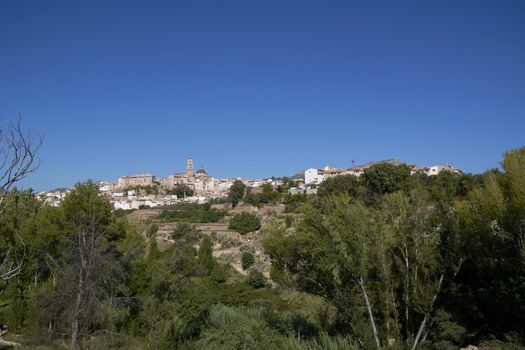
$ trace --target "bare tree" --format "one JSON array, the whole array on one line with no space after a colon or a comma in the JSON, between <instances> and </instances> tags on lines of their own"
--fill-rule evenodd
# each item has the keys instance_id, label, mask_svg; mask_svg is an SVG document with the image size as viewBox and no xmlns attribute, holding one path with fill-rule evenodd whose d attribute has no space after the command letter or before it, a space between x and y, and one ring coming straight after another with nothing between
<instances>
[{"instance_id":1,"label":"bare tree","mask_svg":"<svg viewBox=\"0 0 525 350\"><path fill-rule=\"evenodd\" d=\"M30 132L24 132L21 123L21 119L19 115L15 122L10 124L4 128L0 128L0 217L7 206L8 195L15 185L29 174L37 170L40 164L38 153L43 141L43 135L35 139ZM19 274L21 270L25 254L25 245L21 237L15 232L15 239L19 241L23 249L21 254L16 252L15 248L11 246L0 248L0 296L3 294L10 280Z\"/></svg>"}]
</instances>

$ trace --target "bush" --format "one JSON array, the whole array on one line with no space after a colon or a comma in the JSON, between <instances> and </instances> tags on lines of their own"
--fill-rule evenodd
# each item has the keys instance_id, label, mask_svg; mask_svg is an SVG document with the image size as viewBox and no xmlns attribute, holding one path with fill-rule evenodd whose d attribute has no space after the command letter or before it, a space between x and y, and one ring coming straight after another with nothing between
<instances>
[{"instance_id":1,"label":"bush","mask_svg":"<svg viewBox=\"0 0 525 350\"><path fill-rule=\"evenodd\" d=\"M163 221L180 222L182 221L196 223L212 223L217 222L226 215L226 211L214 209L208 204L184 203L164 207L164 210L158 215L158 219Z\"/></svg>"},{"instance_id":2,"label":"bush","mask_svg":"<svg viewBox=\"0 0 525 350\"><path fill-rule=\"evenodd\" d=\"M159 229L159 227L158 225L154 223L148 228L147 233L147 237L150 238L154 238L157 233Z\"/></svg>"},{"instance_id":3,"label":"bush","mask_svg":"<svg viewBox=\"0 0 525 350\"><path fill-rule=\"evenodd\" d=\"M260 271L256 270L251 270L248 275L247 280L248 285L256 289L263 288L268 286L268 283L266 278Z\"/></svg>"},{"instance_id":4,"label":"bush","mask_svg":"<svg viewBox=\"0 0 525 350\"><path fill-rule=\"evenodd\" d=\"M284 340L277 331L273 329L268 325L267 318L267 313L265 309L261 307L257 308L251 308L243 306L232 307L221 305L212 306L207 322L208 326L202 333L200 338L195 344L196 349L210 350L235 349L244 349L248 350L263 349L282 349Z\"/></svg>"},{"instance_id":5,"label":"bush","mask_svg":"<svg viewBox=\"0 0 525 350\"><path fill-rule=\"evenodd\" d=\"M302 193L297 193L299 194L287 195L284 200L285 208L285 213L294 213L298 211L307 201L308 200L308 196L307 195Z\"/></svg>"},{"instance_id":6,"label":"bush","mask_svg":"<svg viewBox=\"0 0 525 350\"><path fill-rule=\"evenodd\" d=\"M178 240L183 239L189 242L195 242L199 237L199 230L196 229L195 226L189 224L184 222L177 224L176 228L175 229L172 233L171 235L174 240Z\"/></svg>"},{"instance_id":7,"label":"bush","mask_svg":"<svg viewBox=\"0 0 525 350\"><path fill-rule=\"evenodd\" d=\"M178 185L173 189L167 190L166 193L170 195L176 195L178 199L179 198L183 198L190 197L194 195L194 190L189 187L190 186L184 185Z\"/></svg>"},{"instance_id":8,"label":"bush","mask_svg":"<svg viewBox=\"0 0 525 350\"><path fill-rule=\"evenodd\" d=\"M305 339L307 340L298 339L294 336L288 336L284 346L284 348L291 350L302 350L306 349L311 350L356 350L360 348L355 340L349 337L337 336L332 337L325 333L322 333L318 338L314 339Z\"/></svg>"},{"instance_id":9,"label":"bush","mask_svg":"<svg viewBox=\"0 0 525 350\"><path fill-rule=\"evenodd\" d=\"M241 259L243 271L247 269L254 264L255 260L254 255L250 252L248 251L244 251Z\"/></svg>"},{"instance_id":10,"label":"bush","mask_svg":"<svg viewBox=\"0 0 525 350\"><path fill-rule=\"evenodd\" d=\"M234 230L242 234L244 234L258 230L261 226L261 222L254 214L248 213L241 213L235 215L230 221L229 225L229 229Z\"/></svg>"},{"instance_id":11,"label":"bush","mask_svg":"<svg viewBox=\"0 0 525 350\"><path fill-rule=\"evenodd\" d=\"M255 206L259 208L264 204L266 204L270 201L266 193L254 193L248 192L250 193L247 193L244 199L244 203L250 204Z\"/></svg>"}]
</instances>

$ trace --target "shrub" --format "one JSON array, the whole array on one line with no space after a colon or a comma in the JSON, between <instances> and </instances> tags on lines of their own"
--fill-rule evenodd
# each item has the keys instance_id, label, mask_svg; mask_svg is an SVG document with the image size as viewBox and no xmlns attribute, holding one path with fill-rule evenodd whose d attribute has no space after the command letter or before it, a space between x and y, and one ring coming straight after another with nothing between
<instances>
[{"instance_id":1,"label":"shrub","mask_svg":"<svg viewBox=\"0 0 525 350\"><path fill-rule=\"evenodd\" d=\"M208 204L184 203L164 207L164 210L158 215L158 219L165 221L171 221L201 223L217 222L224 217L226 211L214 209Z\"/></svg>"},{"instance_id":2,"label":"shrub","mask_svg":"<svg viewBox=\"0 0 525 350\"><path fill-rule=\"evenodd\" d=\"M229 225L229 229L234 230L242 234L244 234L258 230L261 226L260 220L254 214L248 213L241 213L235 215L230 221Z\"/></svg>"},{"instance_id":3,"label":"shrub","mask_svg":"<svg viewBox=\"0 0 525 350\"><path fill-rule=\"evenodd\" d=\"M251 270L248 275L247 280L247 284L256 289L266 287L268 284L266 277L260 271L256 270Z\"/></svg>"},{"instance_id":4,"label":"shrub","mask_svg":"<svg viewBox=\"0 0 525 350\"><path fill-rule=\"evenodd\" d=\"M194 226L184 222L182 222L177 225L175 229L171 234L173 239L176 240L183 239L190 242L193 242L197 240L199 236L199 232Z\"/></svg>"},{"instance_id":5,"label":"shrub","mask_svg":"<svg viewBox=\"0 0 525 350\"><path fill-rule=\"evenodd\" d=\"M267 313L263 307L251 308L243 306L232 307L221 305L212 306L208 319L208 327L202 332L201 337L195 344L196 349L210 350L225 349L282 349L284 340L277 331L273 329L268 325L267 318Z\"/></svg>"},{"instance_id":6,"label":"shrub","mask_svg":"<svg viewBox=\"0 0 525 350\"><path fill-rule=\"evenodd\" d=\"M147 235L148 238L154 238L159 229L159 227L158 225L154 223L148 228Z\"/></svg>"},{"instance_id":7,"label":"shrub","mask_svg":"<svg viewBox=\"0 0 525 350\"><path fill-rule=\"evenodd\" d=\"M255 260L254 255L250 252L248 251L244 251L241 259L243 271L247 269L254 264Z\"/></svg>"}]
</instances>

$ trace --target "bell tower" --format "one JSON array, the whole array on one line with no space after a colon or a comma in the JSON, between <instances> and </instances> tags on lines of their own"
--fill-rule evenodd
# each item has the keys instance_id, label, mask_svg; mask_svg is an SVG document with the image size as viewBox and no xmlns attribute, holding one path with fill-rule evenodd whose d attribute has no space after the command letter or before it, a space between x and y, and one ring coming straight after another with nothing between
<instances>
[{"instance_id":1,"label":"bell tower","mask_svg":"<svg viewBox=\"0 0 525 350\"><path fill-rule=\"evenodd\" d=\"M187 160L186 165L186 175L189 177L193 176L193 161L191 155L190 155Z\"/></svg>"}]
</instances>

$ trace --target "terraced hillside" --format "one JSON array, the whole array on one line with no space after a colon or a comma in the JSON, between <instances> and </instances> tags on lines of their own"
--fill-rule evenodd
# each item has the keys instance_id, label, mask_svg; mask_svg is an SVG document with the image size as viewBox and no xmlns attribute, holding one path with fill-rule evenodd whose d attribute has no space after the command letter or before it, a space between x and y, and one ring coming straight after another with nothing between
<instances>
[{"instance_id":1,"label":"terraced hillside","mask_svg":"<svg viewBox=\"0 0 525 350\"><path fill-rule=\"evenodd\" d=\"M159 249L164 249L175 241L172 234L182 222L188 223L197 229L202 236L208 236L212 238L213 246L213 255L219 260L230 265L242 274L247 274L249 269L243 271L241 260L243 252L247 251L252 253L255 258L255 262L251 268L259 270L269 277L270 263L268 257L264 252L260 239L259 231L253 232L243 235L228 228L230 219L236 214L248 212L256 215L264 223L269 217L282 213L285 206L274 205L270 205L259 208L249 205L241 205L233 209L227 209L223 206L214 206L209 209L225 210L224 216L217 222L192 222L175 220L173 221L167 221L168 214L161 215L164 211L161 209L141 209L128 214L128 220L131 222L147 237L153 225L156 229L155 236ZM194 246L198 249L198 243Z\"/></svg>"}]
</instances>

